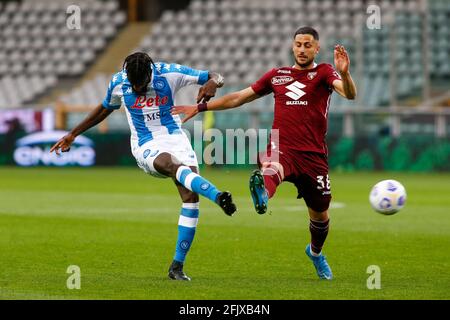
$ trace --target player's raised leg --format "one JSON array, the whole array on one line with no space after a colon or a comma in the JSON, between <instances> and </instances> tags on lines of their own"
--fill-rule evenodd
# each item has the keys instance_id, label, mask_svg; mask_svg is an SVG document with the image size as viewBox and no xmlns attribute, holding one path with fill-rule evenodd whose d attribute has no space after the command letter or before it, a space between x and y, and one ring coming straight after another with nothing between
<instances>
[{"instance_id":1,"label":"player's raised leg","mask_svg":"<svg viewBox=\"0 0 450 320\"><path fill-rule=\"evenodd\" d=\"M183 268L186 257L192 245L194 238L199 215L199 198L197 194L189 190L182 185L175 178L174 180L183 203L180 214L178 225L178 237L176 245L175 255L172 263L169 269L169 278L176 280L190 280L190 278L184 273ZM198 173L197 168L193 167L190 167L192 171Z\"/></svg>"},{"instance_id":2,"label":"player's raised leg","mask_svg":"<svg viewBox=\"0 0 450 320\"><path fill-rule=\"evenodd\" d=\"M233 202L231 194L227 191L223 192L219 190L209 181L193 171L190 167L183 165L171 154L164 152L157 156L153 163L154 168L160 173L169 177L175 178L179 183L192 192L199 194L218 204L227 215L232 216L236 210L236 206Z\"/></svg>"},{"instance_id":3,"label":"player's raised leg","mask_svg":"<svg viewBox=\"0 0 450 320\"><path fill-rule=\"evenodd\" d=\"M268 201L275 193L277 187L283 180L283 167L280 163L276 162L266 162L261 165L261 170L258 169L254 171L250 177L249 183L250 191L256 212L259 214L263 214L267 211Z\"/></svg>"}]
</instances>

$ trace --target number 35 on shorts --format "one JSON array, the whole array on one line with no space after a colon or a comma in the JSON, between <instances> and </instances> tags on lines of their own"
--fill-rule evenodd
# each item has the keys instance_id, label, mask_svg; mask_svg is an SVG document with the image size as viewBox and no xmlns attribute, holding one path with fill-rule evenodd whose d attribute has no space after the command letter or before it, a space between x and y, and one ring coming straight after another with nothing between
<instances>
[{"instance_id":1,"label":"number 35 on shorts","mask_svg":"<svg viewBox=\"0 0 450 320\"><path fill-rule=\"evenodd\" d=\"M317 181L318 183L317 188L318 190L322 190L325 189L330 190L331 184L330 186L330 182L329 175L324 176L322 175L318 175L317 177Z\"/></svg>"}]
</instances>

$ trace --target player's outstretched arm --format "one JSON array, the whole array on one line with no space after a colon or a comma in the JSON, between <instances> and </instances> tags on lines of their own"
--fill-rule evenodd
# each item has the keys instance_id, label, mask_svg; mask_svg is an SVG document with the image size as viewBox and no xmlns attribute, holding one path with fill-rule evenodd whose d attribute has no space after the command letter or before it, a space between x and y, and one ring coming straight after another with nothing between
<instances>
[{"instance_id":1,"label":"player's outstretched arm","mask_svg":"<svg viewBox=\"0 0 450 320\"><path fill-rule=\"evenodd\" d=\"M356 98L357 92L356 86L352 78L349 70L350 64L350 60L347 52L344 47L340 45L336 45L334 51L334 61L336 69L340 75L342 80L337 80L333 81L334 90L344 97L348 99L352 100Z\"/></svg>"},{"instance_id":2,"label":"player's outstretched arm","mask_svg":"<svg viewBox=\"0 0 450 320\"><path fill-rule=\"evenodd\" d=\"M71 145L77 136L104 120L107 116L113 112L113 110L104 108L101 104L92 111L89 114L85 119L66 135L60 139L57 143L54 144L50 150L50 153L54 151L59 155L59 150L66 152L70 150Z\"/></svg>"},{"instance_id":3,"label":"player's outstretched arm","mask_svg":"<svg viewBox=\"0 0 450 320\"><path fill-rule=\"evenodd\" d=\"M251 87L249 87L240 91L231 93L217 99L215 99L207 103L203 103L198 105L182 106L174 106L172 109L172 114L184 114L185 116L182 121L183 123L187 121L193 117L200 112L207 111L213 111L224 110L238 107L244 104L253 101L261 96L257 95Z\"/></svg>"}]
</instances>

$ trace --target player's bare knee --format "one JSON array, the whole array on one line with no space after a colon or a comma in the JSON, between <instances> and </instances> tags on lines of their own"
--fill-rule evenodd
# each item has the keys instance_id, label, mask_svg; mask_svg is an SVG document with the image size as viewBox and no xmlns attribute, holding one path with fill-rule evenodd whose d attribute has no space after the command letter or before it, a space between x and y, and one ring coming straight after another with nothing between
<instances>
[{"instance_id":1,"label":"player's bare knee","mask_svg":"<svg viewBox=\"0 0 450 320\"><path fill-rule=\"evenodd\" d=\"M177 171L178 169L181 165L182 164L169 163L167 166L168 171L170 175L170 177L171 177L175 178L176 176Z\"/></svg>"},{"instance_id":2,"label":"player's bare knee","mask_svg":"<svg viewBox=\"0 0 450 320\"><path fill-rule=\"evenodd\" d=\"M161 173L170 177L175 177L178 169L181 165L181 162L172 155L168 153L162 153L155 159L154 164L154 166L157 171Z\"/></svg>"}]
</instances>

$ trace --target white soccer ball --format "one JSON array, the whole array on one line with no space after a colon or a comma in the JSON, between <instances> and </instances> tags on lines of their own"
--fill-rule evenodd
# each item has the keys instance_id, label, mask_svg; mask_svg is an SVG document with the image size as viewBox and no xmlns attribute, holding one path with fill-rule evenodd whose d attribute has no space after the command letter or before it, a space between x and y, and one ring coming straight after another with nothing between
<instances>
[{"instance_id":1,"label":"white soccer ball","mask_svg":"<svg viewBox=\"0 0 450 320\"><path fill-rule=\"evenodd\" d=\"M399 182L395 180L384 180L377 183L372 189L370 193L369 200L371 205L376 212L386 215L390 215L394 214L403 208L405 204L407 195L404 186Z\"/></svg>"}]
</instances>

